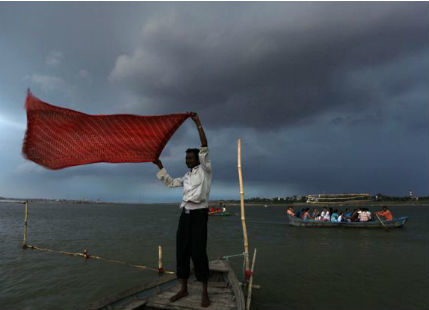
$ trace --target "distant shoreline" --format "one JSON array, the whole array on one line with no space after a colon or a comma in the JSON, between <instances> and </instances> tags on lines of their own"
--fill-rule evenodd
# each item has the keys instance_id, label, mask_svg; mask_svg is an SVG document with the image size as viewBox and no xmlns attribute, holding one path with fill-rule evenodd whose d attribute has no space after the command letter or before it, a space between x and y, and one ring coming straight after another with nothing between
<instances>
[{"instance_id":1,"label":"distant shoreline","mask_svg":"<svg viewBox=\"0 0 429 310\"><path fill-rule=\"evenodd\" d=\"M314 208L323 207L365 207L378 206L376 207L385 206L414 206L429 207L429 200L412 200L408 201L353 201L337 203L326 203L308 204L305 202L287 202L283 201L257 202L253 202L245 201L245 207L281 207L285 208L290 206L299 208L306 207ZM28 201L29 203L66 204L90 204L107 205L111 204L120 205L163 205L178 204L180 201L174 202L111 202L101 201L79 200L53 199L11 198L0 197L0 202L17 203L21 203L24 201ZM235 201L215 200L209 202L209 207L217 207L221 206L228 207L240 207L240 201Z\"/></svg>"},{"instance_id":2,"label":"distant shoreline","mask_svg":"<svg viewBox=\"0 0 429 310\"><path fill-rule=\"evenodd\" d=\"M368 207L375 206L379 207L380 206L414 206L429 207L429 201L426 200L422 201L371 201L367 202L359 201L354 201L339 203L326 203L308 204L304 202L296 202L292 203L288 202L271 202L263 203L245 202L245 206L253 206L262 207L266 205L269 207L295 207L299 208L306 207L314 208L323 207L362 207L366 206ZM232 206L240 206L240 203L232 202L234 203L225 203L225 207Z\"/></svg>"}]
</instances>

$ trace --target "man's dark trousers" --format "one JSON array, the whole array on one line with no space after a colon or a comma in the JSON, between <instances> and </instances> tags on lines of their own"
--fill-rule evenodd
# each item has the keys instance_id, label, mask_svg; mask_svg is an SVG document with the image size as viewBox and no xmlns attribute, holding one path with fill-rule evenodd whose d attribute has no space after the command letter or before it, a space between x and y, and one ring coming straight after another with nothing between
<instances>
[{"instance_id":1,"label":"man's dark trousers","mask_svg":"<svg viewBox=\"0 0 429 310\"><path fill-rule=\"evenodd\" d=\"M186 210L183 207L179 222L176 239L177 278L181 279L185 279L189 278L190 270L190 258L193 262L197 281L208 281L209 272L208 259L206 250L207 244L207 232L208 208L193 210Z\"/></svg>"}]
</instances>

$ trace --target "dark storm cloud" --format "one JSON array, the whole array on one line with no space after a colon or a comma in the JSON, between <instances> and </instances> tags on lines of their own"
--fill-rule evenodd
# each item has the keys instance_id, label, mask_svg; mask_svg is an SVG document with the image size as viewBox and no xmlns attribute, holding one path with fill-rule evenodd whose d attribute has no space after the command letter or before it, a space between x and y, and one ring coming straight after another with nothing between
<instances>
[{"instance_id":1,"label":"dark storm cloud","mask_svg":"<svg viewBox=\"0 0 429 310\"><path fill-rule=\"evenodd\" d=\"M426 38L428 31L428 8L426 4L404 4L346 3L326 4L266 3L257 4L216 5L209 10L202 10L209 5L200 5L199 10L189 9L189 6L178 7L146 22L139 40L139 45L132 54L126 54L119 56L109 79L114 83L121 83L139 95L142 101L151 102L159 113L172 110L197 110L205 116L211 126L222 127L229 124L265 128L281 127L284 122L294 122L307 116L348 104L360 109L371 104L383 104L378 93L387 93L383 100L389 100L400 92L404 92L415 85L416 80L428 82L428 75L425 67L415 67L409 79L396 78L403 72L393 70L393 77L398 83L367 88L348 84L356 75L368 68L376 75L368 80L377 83L377 68L414 57L426 58L429 42Z\"/></svg>"},{"instance_id":2,"label":"dark storm cloud","mask_svg":"<svg viewBox=\"0 0 429 310\"><path fill-rule=\"evenodd\" d=\"M261 3L143 3L0 3L0 143L4 150L0 155L0 196L104 199L116 201L180 201L181 190L168 190L155 178L156 168L153 164L92 164L55 171L47 170L21 158L21 147L26 121L23 106L27 86L31 88L35 95L50 103L92 114L134 113L142 115L172 113L193 110L199 112L208 137L213 167L212 199L238 198L237 167L237 137L243 139L243 169L246 196L276 196L328 192L363 192L405 195L410 187L419 195L426 195L429 184L429 86L429 8L427 3L328 3L297 2ZM161 159L174 177L185 174L184 153L185 148L199 146L198 133L189 119L175 134L162 153Z\"/></svg>"}]
</instances>

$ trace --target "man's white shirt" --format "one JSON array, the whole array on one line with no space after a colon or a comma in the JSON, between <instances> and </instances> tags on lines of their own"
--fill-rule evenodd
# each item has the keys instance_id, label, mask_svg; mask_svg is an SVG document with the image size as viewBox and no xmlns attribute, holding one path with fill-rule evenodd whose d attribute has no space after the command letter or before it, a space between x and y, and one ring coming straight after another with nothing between
<instances>
[{"instance_id":1,"label":"man's white shirt","mask_svg":"<svg viewBox=\"0 0 429 310\"><path fill-rule=\"evenodd\" d=\"M157 178L163 182L167 187L183 187L183 198L180 207L189 210L199 209L208 207L209 193L210 193L212 174L211 165L208 154L208 147L201 147L200 149L199 156L200 164L189 171L181 178L172 178L167 172L165 168L161 169L157 174Z\"/></svg>"}]
</instances>

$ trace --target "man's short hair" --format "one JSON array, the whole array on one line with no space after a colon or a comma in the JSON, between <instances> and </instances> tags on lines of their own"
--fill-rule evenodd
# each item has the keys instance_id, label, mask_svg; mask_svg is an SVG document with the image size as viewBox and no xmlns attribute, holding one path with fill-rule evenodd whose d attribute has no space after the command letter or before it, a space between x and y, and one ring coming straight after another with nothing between
<instances>
[{"instance_id":1,"label":"man's short hair","mask_svg":"<svg viewBox=\"0 0 429 310\"><path fill-rule=\"evenodd\" d=\"M200 150L196 148L188 148L186 151L186 153L193 153L198 162L199 162L199 154Z\"/></svg>"}]
</instances>

